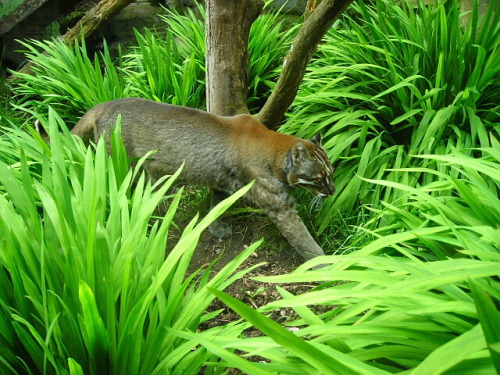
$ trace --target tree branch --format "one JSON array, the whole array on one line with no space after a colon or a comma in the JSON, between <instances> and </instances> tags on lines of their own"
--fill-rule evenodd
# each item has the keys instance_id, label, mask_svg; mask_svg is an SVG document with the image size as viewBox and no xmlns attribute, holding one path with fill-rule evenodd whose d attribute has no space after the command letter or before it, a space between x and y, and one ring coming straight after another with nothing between
<instances>
[{"instance_id":1,"label":"tree branch","mask_svg":"<svg viewBox=\"0 0 500 375\"><path fill-rule=\"evenodd\" d=\"M313 54L322 38L330 28L334 22L354 0L323 0L320 5L315 9L305 21L294 42L290 51L286 57L284 62L282 71L275 88L258 115L258 119L269 128L273 129L277 127L282 119L286 111L292 103L295 97L306 70L308 64Z\"/></svg>"},{"instance_id":2,"label":"tree branch","mask_svg":"<svg viewBox=\"0 0 500 375\"><path fill-rule=\"evenodd\" d=\"M90 36L106 22L116 14L132 2L134 0L101 0L97 5L88 11L76 25L65 34L62 38L65 43L72 46L81 35L85 38Z\"/></svg>"}]
</instances>

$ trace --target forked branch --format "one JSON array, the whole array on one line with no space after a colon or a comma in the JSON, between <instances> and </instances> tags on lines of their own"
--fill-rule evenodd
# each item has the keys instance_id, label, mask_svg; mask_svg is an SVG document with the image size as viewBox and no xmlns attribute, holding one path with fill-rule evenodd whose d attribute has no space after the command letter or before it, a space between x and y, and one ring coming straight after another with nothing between
<instances>
[{"instance_id":1,"label":"forked branch","mask_svg":"<svg viewBox=\"0 0 500 375\"><path fill-rule=\"evenodd\" d=\"M308 64L313 54L321 40L333 23L354 0L323 0L319 6L315 9L305 21L296 38L284 62L282 71L275 88L258 115L258 119L270 129L276 128L280 123L286 111L292 103L305 73Z\"/></svg>"}]
</instances>

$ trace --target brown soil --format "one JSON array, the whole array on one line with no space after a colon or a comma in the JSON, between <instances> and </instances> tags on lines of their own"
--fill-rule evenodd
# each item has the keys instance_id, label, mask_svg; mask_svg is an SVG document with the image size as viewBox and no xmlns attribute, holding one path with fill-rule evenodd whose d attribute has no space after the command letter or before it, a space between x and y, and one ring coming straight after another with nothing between
<instances>
[{"instance_id":1,"label":"brown soil","mask_svg":"<svg viewBox=\"0 0 500 375\"><path fill-rule=\"evenodd\" d=\"M265 262L265 264L254 269L228 287L224 292L256 309L271 302L282 298L275 287L278 285L295 295L303 293L318 285L298 283L294 284L273 284L260 282L252 279L257 276L270 276L290 273L303 263L304 259L293 250L275 226L265 214L249 209L248 213L234 215L230 212L223 220L232 226L232 238L221 240L214 237L206 230L201 237L190 264L188 275L207 267L216 259L218 260L211 270L212 274L216 273L248 246L263 238L264 240L254 253L244 261L237 271L245 270L254 265ZM208 200L205 192L186 187L178 213L186 218L186 223L192 218L197 211L208 212ZM223 310L217 317L206 322L200 329L206 329L240 319L240 317L216 298L207 311ZM294 320L297 316L292 309L282 308L273 311L270 317L276 321L283 322ZM259 335L258 331L253 332L249 331L247 335ZM179 227L183 227L184 220L180 219ZM173 237L178 237L178 234L170 232ZM237 211L246 210L236 208L232 211ZM169 241L172 247L175 241Z\"/></svg>"},{"instance_id":2,"label":"brown soil","mask_svg":"<svg viewBox=\"0 0 500 375\"><path fill-rule=\"evenodd\" d=\"M282 297L276 289L277 285L295 295L301 294L315 288L316 284L295 283L291 284L278 284L264 283L252 279L257 276L270 276L290 273L303 263L304 259L293 250L275 226L265 214L251 209L246 213L234 215L230 213L223 220L232 226L232 237L225 240L216 239L206 230L202 235L189 267L188 275L207 268L214 260L218 259L211 271L212 275L220 270L246 248L262 238L265 238L260 247L242 263L236 272L247 269L257 264L266 263L249 272L225 289L226 293L256 309ZM193 191L187 188L178 211L186 220L178 219L179 228L185 227L179 222L188 222L197 211L208 212L208 201L203 191ZM239 320L241 317L225 305L222 301L215 299L206 312L222 310L216 317L202 324L199 329L204 330ZM292 308L279 308L266 315L276 321L282 323L291 322L299 317ZM244 331L245 337L254 337L263 335L258 329L251 327ZM251 361L266 361L265 357L245 357ZM228 368L230 375L242 374L238 369ZM179 233L170 232L173 237L178 239ZM171 247L176 243L175 239L169 242ZM199 374L205 373L203 368Z\"/></svg>"},{"instance_id":3,"label":"brown soil","mask_svg":"<svg viewBox=\"0 0 500 375\"><path fill-rule=\"evenodd\" d=\"M190 271L194 272L201 267L206 266L215 259L220 256L212 271L214 273L219 270L248 246L264 237L265 241L261 245L237 270L243 270L260 263L265 262L265 264L254 269L228 287L224 292L254 308L258 308L281 298L276 288L279 285L293 294L300 294L314 287L316 285L300 284L274 284L259 282L251 278L258 276L269 276L290 273L305 261L293 250L289 246L284 238L278 234L272 223L265 217L261 216L250 221L238 219L232 221L233 236L229 239L225 240L214 239L209 232L203 234L190 266ZM228 323L241 318L220 301L216 299L209 309L210 312L219 309L224 309L216 318L205 323L201 330ZM297 317L292 309L282 308L274 310L270 317L275 320L283 322L291 320ZM259 332L250 330L245 333L252 336L261 334Z\"/></svg>"}]
</instances>

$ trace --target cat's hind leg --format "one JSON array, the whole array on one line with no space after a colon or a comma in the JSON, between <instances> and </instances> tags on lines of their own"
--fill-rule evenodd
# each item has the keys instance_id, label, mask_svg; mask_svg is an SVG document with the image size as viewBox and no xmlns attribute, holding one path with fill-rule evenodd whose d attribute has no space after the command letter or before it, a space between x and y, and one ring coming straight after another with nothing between
<instances>
[{"instance_id":1,"label":"cat's hind leg","mask_svg":"<svg viewBox=\"0 0 500 375\"><path fill-rule=\"evenodd\" d=\"M229 238L232 234L232 230L229 224L223 221L219 218L210 225L209 228L210 233L215 237L222 239ZM211 196L211 209L227 197L227 194L224 192L216 189L212 189Z\"/></svg>"}]
</instances>

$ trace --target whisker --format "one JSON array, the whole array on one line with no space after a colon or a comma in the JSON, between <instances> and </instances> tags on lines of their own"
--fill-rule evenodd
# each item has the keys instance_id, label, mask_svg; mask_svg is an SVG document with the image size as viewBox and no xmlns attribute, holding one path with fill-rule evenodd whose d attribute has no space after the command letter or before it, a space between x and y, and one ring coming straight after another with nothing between
<instances>
[{"instance_id":1,"label":"whisker","mask_svg":"<svg viewBox=\"0 0 500 375\"><path fill-rule=\"evenodd\" d=\"M323 202L323 197L319 195L317 195L312 199L311 204L312 208L317 209L318 209L322 206Z\"/></svg>"}]
</instances>

